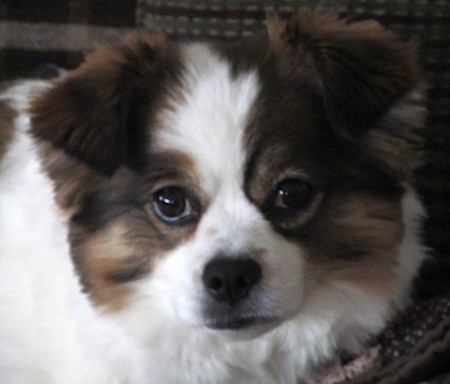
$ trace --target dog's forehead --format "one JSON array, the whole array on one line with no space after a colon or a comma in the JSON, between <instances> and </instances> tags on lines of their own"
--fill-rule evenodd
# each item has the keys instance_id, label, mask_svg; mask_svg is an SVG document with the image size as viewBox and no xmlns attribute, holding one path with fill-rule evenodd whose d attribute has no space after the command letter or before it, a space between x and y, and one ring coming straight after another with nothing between
<instances>
[{"instance_id":1,"label":"dog's forehead","mask_svg":"<svg viewBox=\"0 0 450 384\"><path fill-rule=\"evenodd\" d=\"M217 193L222 185L242 185L245 164L247 157L247 151L245 147L245 132L252 115L252 110L260 90L257 72L251 70L233 76L230 63L211 47L203 44L190 44L182 48L184 71L179 87L169 96L168 107L159 114L152 142L152 150L161 151L176 151L188 155L192 160L200 179L205 192L211 196Z\"/></svg>"}]
</instances>

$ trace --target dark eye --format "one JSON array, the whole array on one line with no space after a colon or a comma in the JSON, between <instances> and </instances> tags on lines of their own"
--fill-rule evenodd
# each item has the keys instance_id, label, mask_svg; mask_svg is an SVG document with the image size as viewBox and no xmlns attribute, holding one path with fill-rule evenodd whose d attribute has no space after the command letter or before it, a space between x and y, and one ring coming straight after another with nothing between
<instances>
[{"instance_id":1,"label":"dark eye","mask_svg":"<svg viewBox=\"0 0 450 384\"><path fill-rule=\"evenodd\" d=\"M160 189L153 194L153 198L152 205L153 211L158 218L164 222L170 224L183 224L193 219L197 213L193 206L193 202L186 191L182 188L173 186Z\"/></svg>"},{"instance_id":2,"label":"dark eye","mask_svg":"<svg viewBox=\"0 0 450 384\"><path fill-rule=\"evenodd\" d=\"M300 179L288 179L283 181L278 185L273 204L275 208L289 209L296 210L301 210L307 208L312 201L314 196L314 187L307 181Z\"/></svg>"}]
</instances>

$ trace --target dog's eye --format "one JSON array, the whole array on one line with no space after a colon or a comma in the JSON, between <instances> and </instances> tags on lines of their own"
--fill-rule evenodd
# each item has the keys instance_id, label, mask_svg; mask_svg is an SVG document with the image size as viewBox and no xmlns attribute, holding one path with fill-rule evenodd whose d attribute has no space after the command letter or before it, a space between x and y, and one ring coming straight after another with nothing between
<instances>
[{"instance_id":1,"label":"dog's eye","mask_svg":"<svg viewBox=\"0 0 450 384\"><path fill-rule=\"evenodd\" d=\"M307 181L300 179L288 179L283 181L278 185L274 200L272 205L276 208L299 210L305 209L312 202L314 194L314 187Z\"/></svg>"},{"instance_id":2,"label":"dog's eye","mask_svg":"<svg viewBox=\"0 0 450 384\"><path fill-rule=\"evenodd\" d=\"M153 211L158 218L164 222L170 224L183 224L188 222L196 216L197 212L194 208L192 200L184 189L174 186L163 188L155 192L153 195L152 207Z\"/></svg>"}]
</instances>

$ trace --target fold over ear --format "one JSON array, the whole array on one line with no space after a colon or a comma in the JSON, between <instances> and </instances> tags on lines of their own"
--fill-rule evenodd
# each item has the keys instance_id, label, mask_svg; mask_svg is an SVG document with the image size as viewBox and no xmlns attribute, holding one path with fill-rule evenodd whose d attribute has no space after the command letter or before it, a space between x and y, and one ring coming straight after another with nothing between
<instances>
[{"instance_id":1,"label":"fold over ear","mask_svg":"<svg viewBox=\"0 0 450 384\"><path fill-rule=\"evenodd\" d=\"M32 132L38 138L49 142L86 163L102 173L110 175L122 164L133 163L139 154L139 148L143 148L146 136L139 124L140 112L136 110L135 104L143 105L150 110L160 90L163 82L172 71L168 62L169 48L163 35L156 33L135 33L126 37L118 45L102 48L87 57L85 62L77 69L55 82L50 89L34 101L31 108L32 124ZM139 103L132 102L139 99Z\"/></svg>"},{"instance_id":2,"label":"fold over ear","mask_svg":"<svg viewBox=\"0 0 450 384\"><path fill-rule=\"evenodd\" d=\"M413 89L419 80L419 73L415 45L402 42L391 32L381 27L376 21L365 21L349 23L333 14L324 12L300 10L297 15L288 21L282 21L277 16L269 15L267 22L268 33L272 50L280 56L290 71L299 75L315 77L323 99L328 121L340 133L351 138L360 138L390 107Z\"/></svg>"}]
</instances>

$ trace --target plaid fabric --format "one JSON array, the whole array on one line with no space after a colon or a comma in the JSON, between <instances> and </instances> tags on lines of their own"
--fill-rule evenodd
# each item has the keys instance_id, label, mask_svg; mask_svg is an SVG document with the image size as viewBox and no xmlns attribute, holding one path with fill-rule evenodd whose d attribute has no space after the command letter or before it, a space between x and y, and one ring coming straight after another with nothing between
<instances>
[{"instance_id":1,"label":"plaid fabric","mask_svg":"<svg viewBox=\"0 0 450 384\"><path fill-rule=\"evenodd\" d=\"M399 315L377 338L364 352L354 358L337 361L326 367L313 379L301 384L427 384L450 383L450 322L450 295L444 295L433 299L412 305L406 312Z\"/></svg>"},{"instance_id":2,"label":"plaid fabric","mask_svg":"<svg viewBox=\"0 0 450 384\"><path fill-rule=\"evenodd\" d=\"M434 35L438 34L443 36L447 30L446 24L450 23L450 9L447 1L401 0L272 0L201 0L197 1L177 0L164 1L158 0L138 0L138 23L156 29L163 30L170 35L178 37L203 37L217 39L231 39L249 35L262 28L266 12L270 10L274 10L282 14L292 13L299 7L321 7L333 9L343 14L351 15L355 18L375 18L394 29L398 29L409 37L427 38L432 30Z\"/></svg>"},{"instance_id":3,"label":"plaid fabric","mask_svg":"<svg viewBox=\"0 0 450 384\"><path fill-rule=\"evenodd\" d=\"M0 79L13 78L21 76L30 76L36 70L49 63L66 68L72 68L78 65L86 52L90 51L97 45L116 40L122 34L135 26L135 20L136 0L131 0L0 0Z\"/></svg>"}]
</instances>

